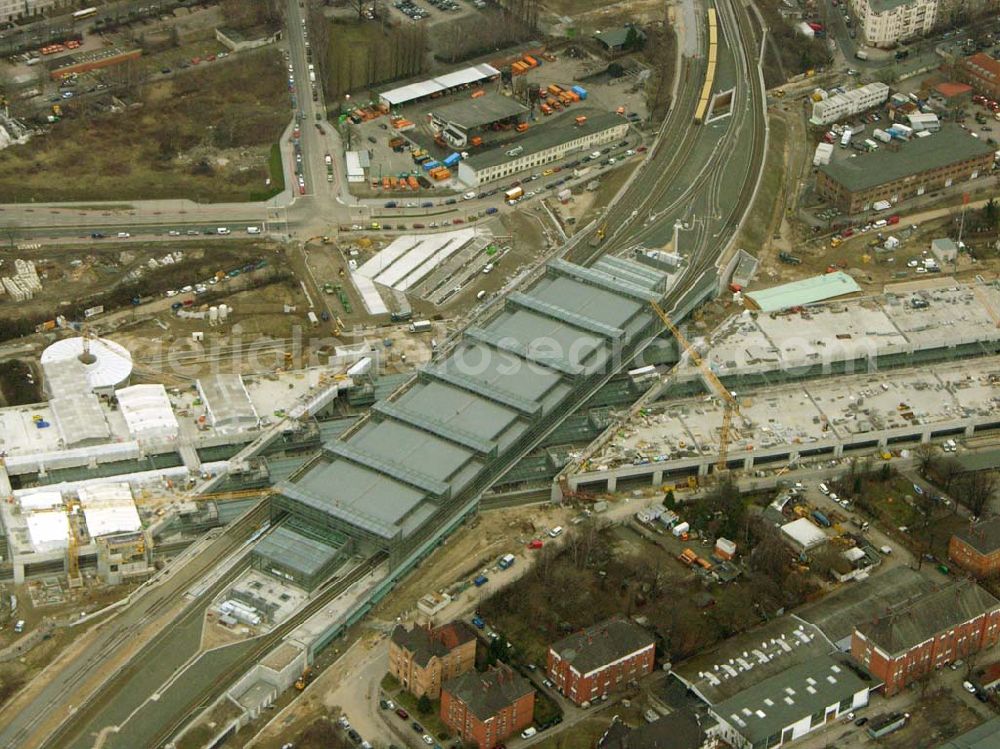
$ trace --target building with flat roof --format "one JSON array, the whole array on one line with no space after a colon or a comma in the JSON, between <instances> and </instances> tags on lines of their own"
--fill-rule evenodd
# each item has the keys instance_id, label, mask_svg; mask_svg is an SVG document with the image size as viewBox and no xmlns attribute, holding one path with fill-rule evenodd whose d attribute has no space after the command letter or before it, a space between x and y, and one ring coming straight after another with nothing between
<instances>
[{"instance_id":1,"label":"building with flat roof","mask_svg":"<svg viewBox=\"0 0 1000 749\"><path fill-rule=\"evenodd\" d=\"M756 291L748 292L744 295L749 309L757 309L763 312L773 312L808 305L851 294L860 292L861 288L853 278L844 272L837 271L832 273L827 273Z\"/></svg>"},{"instance_id":2,"label":"building with flat roof","mask_svg":"<svg viewBox=\"0 0 1000 749\"><path fill-rule=\"evenodd\" d=\"M528 113L529 109L512 97L489 93L479 97L459 100L431 110L430 114L432 127L448 142L455 147L462 147L468 144L470 133L494 123L517 123Z\"/></svg>"},{"instance_id":3,"label":"building with flat roof","mask_svg":"<svg viewBox=\"0 0 1000 749\"><path fill-rule=\"evenodd\" d=\"M623 138L628 130L628 122L617 114L586 108L572 110L574 117L587 117L582 124L570 123L566 114L561 119L548 120L517 138L503 143L490 144L487 148L478 150L468 158L459 163L458 174L459 180L470 186L476 186L548 164L574 153L584 153L597 146Z\"/></svg>"},{"instance_id":4,"label":"building with flat roof","mask_svg":"<svg viewBox=\"0 0 1000 749\"><path fill-rule=\"evenodd\" d=\"M993 168L994 148L983 140L974 137L954 123L945 123L939 132L927 137L915 138L896 147L885 147L871 153L843 152L829 164L819 167L816 179L816 190L821 197L846 213L853 214L870 210L876 201L886 201L895 204L934 190L973 180L987 174Z\"/></svg>"},{"instance_id":5,"label":"building with flat roof","mask_svg":"<svg viewBox=\"0 0 1000 749\"><path fill-rule=\"evenodd\" d=\"M910 39L928 34L933 27L937 16L938 0L851 0L851 4L859 22L865 44L877 47L888 47Z\"/></svg>"},{"instance_id":6,"label":"building with flat roof","mask_svg":"<svg viewBox=\"0 0 1000 749\"><path fill-rule=\"evenodd\" d=\"M389 649L389 672L409 692L418 698L424 695L435 700L441 696L442 683L474 670L477 638L474 632L464 622L456 621L437 627L417 626L408 629L399 624L392 632Z\"/></svg>"},{"instance_id":7,"label":"building with flat roof","mask_svg":"<svg viewBox=\"0 0 1000 749\"><path fill-rule=\"evenodd\" d=\"M853 658L881 682L886 696L890 696L937 669L1000 642L1000 601L971 580L960 580L938 590L929 592L873 615L871 619L856 626L852 639L851 653Z\"/></svg>"},{"instance_id":8,"label":"building with flat roof","mask_svg":"<svg viewBox=\"0 0 1000 749\"><path fill-rule=\"evenodd\" d=\"M321 582L329 577L348 557L351 548L344 537L319 538L298 524L292 523L279 526L265 536L254 546L251 556L251 567L307 591L311 591Z\"/></svg>"},{"instance_id":9,"label":"building with flat roof","mask_svg":"<svg viewBox=\"0 0 1000 749\"><path fill-rule=\"evenodd\" d=\"M954 534L949 541L948 554L950 559L960 567L979 577L991 577L1000 571L1000 516L970 525Z\"/></svg>"},{"instance_id":10,"label":"building with flat roof","mask_svg":"<svg viewBox=\"0 0 1000 749\"><path fill-rule=\"evenodd\" d=\"M712 713L720 723L720 735L738 749L752 749L783 746L833 722L845 714L868 705L870 683L860 676L846 658L824 654L792 667L750 686L727 699L711 705Z\"/></svg>"},{"instance_id":11,"label":"building with flat roof","mask_svg":"<svg viewBox=\"0 0 1000 749\"><path fill-rule=\"evenodd\" d=\"M502 662L483 674L473 670L446 682L441 689L440 719L467 743L476 745L480 749L492 749L532 724L534 717L535 690L529 681Z\"/></svg>"},{"instance_id":12,"label":"building with flat roof","mask_svg":"<svg viewBox=\"0 0 1000 749\"><path fill-rule=\"evenodd\" d=\"M959 77L969 83L976 92L993 99L1000 99L1000 61L985 53L980 52L965 58L960 61L957 67Z\"/></svg>"},{"instance_id":13,"label":"building with flat roof","mask_svg":"<svg viewBox=\"0 0 1000 749\"><path fill-rule=\"evenodd\" d=\"M876 81L845 92L836 94L820 101L814 102L811 120L812 124L823 125L831 124L860 113L886 102L889 95L889 88L885 83Z\"/></svg>"},{"instance_id":14,"label":"building with flat roof","mask_svg":"<svg viewBox=\"0 0 1000 749\"><path fill-rule=\"evenodd\" d=\"M549 647L547 659L548 677L562 694L578 704L590 702L651 673L655 664L655 639L649 632L634 622L619 617L615 617L562 639Z\"/></svg>"}]
</instances>

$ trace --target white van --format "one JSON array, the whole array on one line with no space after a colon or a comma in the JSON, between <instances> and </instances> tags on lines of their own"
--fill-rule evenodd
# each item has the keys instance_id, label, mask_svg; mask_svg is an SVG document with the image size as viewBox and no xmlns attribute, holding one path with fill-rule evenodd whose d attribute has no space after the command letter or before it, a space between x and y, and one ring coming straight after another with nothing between
<instances>
[{"instance_id":1,"label":"white van","mask_svg":"<svg viewBox=\"0 0 1000 749\"><path fill-rule=\"evenodd\" d=\"M130 238L130 235L131 236L129 232L117 232L117 237L121 239Z\"/></svg>"},{"instance_id":2,"label":"white van","mask_svg":"<svg viewBox=\"0 0 1000 749\"><path fill-rule=\"evenodd\" d=\"M256 235L261 233L261 228L258 226L248 226L246 230L247 234Z\"/></svg>"},{"instance_id":3,"label":"white van","mask_svg":"<svg viewBox=\"0 0 1000 749\"><path fill-rule=\"evenodd\" d=\"M14 626L14 633L22 633L25 628L25 620L18 620Z\"/></svg>"},{"instance_id":4,"label":"white van","mask_svg":"<svg viewBox=\"0 0 1000 749\"><path fill-rule=\"evenodd\" d=\"M830 495L830 490L828 486L824 483L820 483L818 487L822 494L826 495Z\"/></svg>"},{"instance_id":5,"label":"white van","mask_svg":"<svg viewBox=\"0 0 1000 749\"><path fill-rule=\"evenodd\" d=\"M485 290L481 290L477 293L476 298L477 300L481 300L485 298L487 293Z\"/></svg>"},{"instance_id":6,"label":"white van","mask_svg":"<svg viewBox=\"0 0 1000 749\"><path fill-rule=\"evenodd\" d=\"M549 531L548 534L550 537L555 538L559 536L563 531L563 526L556 526Z\"/></svg>"},{"instance_id":7,"label":"white van","mask_svg":"<svg viewBox=\"0 0 1000 749\"><path fill-rule=\"evenodd\" d=\"M220 227L216 230L218 235L226 235L230 234L230 229L225 227Z\"/></svg>"}]
</instances>

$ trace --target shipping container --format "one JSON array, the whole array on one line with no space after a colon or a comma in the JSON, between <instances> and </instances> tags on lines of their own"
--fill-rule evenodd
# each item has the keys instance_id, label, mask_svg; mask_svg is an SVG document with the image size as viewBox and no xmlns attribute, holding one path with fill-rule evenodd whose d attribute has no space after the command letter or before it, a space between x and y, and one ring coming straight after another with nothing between
<instances>
[{"instance_id":1,"label":"shipping container","mask_svg":"<svg viewBox=\"0 0 1000 749\"><path fill-rule=\"evenodd\" d=\"M412 321L409 327L410 331L415 333L430 332L432 329L432 323L428 320Z\"/></svg>"},{"instance_id":2,"label":"shipping container","mask_svg":"<svg viewBox=\"0 0 1000 749\"><path fill-rule=\"evenodd\" d=\"M319 322L317 315L313 311L309 311L307 315L310 322L313 327L318 326Z\"/></svg>"},{"instance_id":3,"label":"shipping container","mask_svg":"<svg viewBox=\"0 0 1000 749\"><path fill-rule=\"evenodd\" d=\"M821 526L825 528L829 528L832 524L825 514L818 510L814 510L812 513L812 518Z\"/></svg>"},{"instance_id":4,"label":"shipping container","mask_svg":"<svg viewBox=\"0 0 1000 749\"><path fill-rule=\"evenodd\" d=\"M570 89L577 94L580 100L586 100L588 95L586 89L579 85L575 85Z\"/></svg>"}]
</instances>

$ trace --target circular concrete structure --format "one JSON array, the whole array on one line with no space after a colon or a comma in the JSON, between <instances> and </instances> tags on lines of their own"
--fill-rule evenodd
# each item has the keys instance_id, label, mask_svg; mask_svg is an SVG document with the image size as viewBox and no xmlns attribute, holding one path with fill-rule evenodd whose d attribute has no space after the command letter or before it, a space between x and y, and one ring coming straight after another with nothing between
<instances>
[{"instance_id":1,"label":"circular concrete structure","mask_svg":"<svg viewBox=\"0 0 1000 749\"><path fill-rule=\"evenodd\" d=\"M76 359L84 366L90 391L100 393L112 393L115 388L127 385L133 369L132 356L123 346L106 339L91 339L86 347L84 336L60 340L50 345L43 352L40 359L42 366L67 359Z\"/></svg>"}]
</instances>

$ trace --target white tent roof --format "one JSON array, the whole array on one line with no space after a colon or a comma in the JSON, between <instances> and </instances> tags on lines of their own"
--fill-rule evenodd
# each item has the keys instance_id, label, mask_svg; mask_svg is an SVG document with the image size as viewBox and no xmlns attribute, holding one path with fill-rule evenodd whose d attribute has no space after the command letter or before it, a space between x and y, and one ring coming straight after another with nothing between
<instances>
[{"instance_id":1,"label":"white tent roof","mask_svg":"<svg viewBox=\"0 0 1000 749\"><path fill-rule=\"evenodd\" d=\"M78 492L89 534L94 538L114 533L139 531L142 526L129 484L121 482L81 487Z\"/></svg>"},{"instance_id":2,"label":"white tent roof","mask_svg":"<svg viewBox=\"0 0 1000 749\"><path fill-rule=\"evenodd\" d=\"M481 64L455 71L442 76L410 84L383 92L379 97L393 106L416 100L464 84L473 83L499 75L500 71L487 64Z\"/></svg>"},{"instance_id":3,"label":"white tent roof","mask_svg":"<svg viewBox=\"0 0 1000 749\"><path fill-rule=\"evenodd\" d=\"M134 439L153 438L175 439L179 432L179 425L173 412L165 387L161 384L142 384L117 390L116 394L121 412L126 421L131 435Z\"/></svg>"},{"instance_id":4,"label":"white tent roof","mask_svg":"<svg viewBox=\"0 0 1000 749\"><path fill-rule=\"evenodd\" d=\"M108 339L92 339L89 345L90 353L96 358L92 364L83 364L90 390L113 388L127 381L132 371L132 357L124 347ZM52 363L61 360L78 358L84 351L84 337L77 337L56 341L43 351L40 360L43 369ZM68 393L58 393L63 396Z\"/></svg>"},{"instance_id":5,"label":"white tent roof","mask_svg":"<svg viewBox=\"0 0 1000 749\"><path fill-rule=\"evenodd\" d=\"M781 531L784 534L801 548L806 550L825 542L827 539L825 533L808 519L803 517L781 526Z\"/></svg>"},{"instance_id":6,"label":"white tent roof","mask_svg":"<svg viewBox=\"0 0 1000 749\"><path fill-rule=\"evenodd\" d=\"M39 510L44 510L62 506L63 502L61 493L57 491L40 491L22 497L18 500L23 511L27 512Z\"/></svg>"},{"instance_id":7,"label":"white tent roof","mask_svg":"<svg viewBox=\"0 0 1000 749\"><path fill-rule=\"evenodd\" d=\"M68 517L63 510L50 510L49 511L33 512L27 516L27 526L32 545L37 551L50 551L67 547L70 530Z\"/></svg>"}]
</instances>

